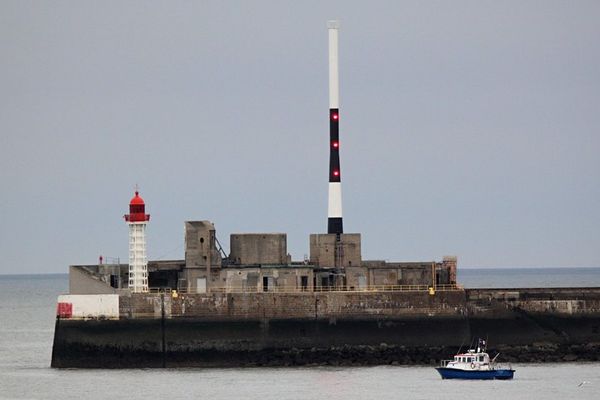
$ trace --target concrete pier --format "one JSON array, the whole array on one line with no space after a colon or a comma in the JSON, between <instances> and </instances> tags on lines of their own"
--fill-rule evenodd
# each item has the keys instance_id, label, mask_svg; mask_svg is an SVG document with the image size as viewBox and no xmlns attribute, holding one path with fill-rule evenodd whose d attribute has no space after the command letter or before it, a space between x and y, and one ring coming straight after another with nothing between
<instances>
[{"instance_id":1,"label":"concrete pier","mask_svg":"<svg viewBox=\"0 0 600 400\"><path fill-rule=\"evenodd\" d=\"M120 316L119 320L89 319L57 319L52 360L52 367L97 367L104 368L197 366L206 367L274 365L355 365L435 363L469 344L473 338L488 337L491 352L501 351L503 360L528 362L547 361L600 360L600 288L560 289L481 289L438 292L433 296L425 292L383 292L379 293L343 292L279 294L275 293L206 294L180 295L176 297L154 294L136 294L120 297Z\"/></svg>"}]
</instances>

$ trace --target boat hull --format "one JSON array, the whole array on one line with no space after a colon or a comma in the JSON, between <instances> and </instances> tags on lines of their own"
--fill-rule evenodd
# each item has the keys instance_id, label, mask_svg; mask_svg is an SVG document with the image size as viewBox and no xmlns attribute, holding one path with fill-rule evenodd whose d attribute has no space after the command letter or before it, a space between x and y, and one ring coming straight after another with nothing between
<instances>
[{"instance_id":1,"label":"boat hull","mask_svg":"<svg viewBox=\"0 0 600 400\"><path fill-rule=\"evenodd\" d=\"M512 379L514 375L514 370L510 369L482 370L465 370L440 367L436 369L440 374L443 379L463 379L486 380L491 380L496 379L505 380Z\"/></svg>"}]
</instances>

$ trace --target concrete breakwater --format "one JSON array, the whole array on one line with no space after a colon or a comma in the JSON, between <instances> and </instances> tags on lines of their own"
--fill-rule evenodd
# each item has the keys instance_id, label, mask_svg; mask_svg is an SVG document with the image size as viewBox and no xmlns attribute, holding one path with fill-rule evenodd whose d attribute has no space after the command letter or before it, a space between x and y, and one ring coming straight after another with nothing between
<instances>
[{"instance_id":1,"label":"concrete breakwater","mask_svg":"<svg viewBox=\"0 0 600 400\"><path fill-rule=\"evenodd\" d=\"M530 289L458 290L429 294L425 292L393 292L251 293L165 296L150 294L139 294L119 297L119 319L57 319L52 360L52 367L207 367L224 366L430 364L448 357L477 337L488 337L491 352L501 351L503 360L524 362L553 361L600 360L600 288L574 289Z\"/></svg>"}]
</instances>

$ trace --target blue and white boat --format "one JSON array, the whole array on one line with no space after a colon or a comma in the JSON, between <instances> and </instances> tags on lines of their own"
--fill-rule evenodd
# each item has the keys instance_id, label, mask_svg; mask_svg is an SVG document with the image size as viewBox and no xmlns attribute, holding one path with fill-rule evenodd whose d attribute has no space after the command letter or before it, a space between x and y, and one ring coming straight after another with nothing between
<instances>
[{"instance_id":1,"label":"blue and white boat","mask_svg":"<svg viewBox=\"0 0 600 400\"><path fill-rule=\"evenodd\" d=\"M491 360L486 350L486 341L480 339L476 349L470 349L465 353L455 355L453 360L443 360L437 370L443 379L476 379L480 380L491 379L499 379L503 380L512 379L515 371L510 364L500 364L496 362L497 355Z\"/></svg>"}]
</instances>

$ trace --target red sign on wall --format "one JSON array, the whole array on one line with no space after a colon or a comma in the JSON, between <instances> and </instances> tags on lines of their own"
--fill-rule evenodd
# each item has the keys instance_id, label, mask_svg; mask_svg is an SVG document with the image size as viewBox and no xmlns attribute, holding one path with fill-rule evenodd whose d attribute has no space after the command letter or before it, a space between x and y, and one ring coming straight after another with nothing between
<instances>
[{"instance_id":1,"label":"red sign on wall","mask_svg":"<svg viewBox=\"0 0 600 400\"><path fill-rule=\"evenodd\" d=\"M72 303L59 302L57 306L57 316L61 318L71 318L72 316Z\"/></svg>"}]
</instances>

